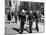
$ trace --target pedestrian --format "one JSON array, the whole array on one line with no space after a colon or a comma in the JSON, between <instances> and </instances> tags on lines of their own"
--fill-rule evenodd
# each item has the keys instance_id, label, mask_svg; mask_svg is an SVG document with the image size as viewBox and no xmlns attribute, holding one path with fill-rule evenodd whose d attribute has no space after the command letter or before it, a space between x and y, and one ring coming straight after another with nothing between
<instances>
[{"instance_id":1,"label":"pedestrian","mask_svg":"<svg viewBox=\"0 0 46 35\"><path fill-rule=\"evenodd\" d=\"M7 20L11 21L11 15L9 11L7 18Z\"/></svg>"},{"instance_id":2,"label":"pedestrian","mask_svg":"<svg viewBox=\"0 0 46 35\"><path fill-rule=\"evenodd\" d=\"M19 33L23 33L25 21L26 19L25 11L24 10L20 11L22 12L20 15L21 20L20 24L20 28L21 32Z\"/></svg>"},{"instance_id":3,"label":"pedestrian","mask_svg":"<svg viewBox=\"0 0 46 35\"><path fill-rule=\"evenodd\" d=\"M33 15L31 9L28 16L29 24L29 33L32 33L32 29L33 19Z\"/></svg>"}]
</instances>

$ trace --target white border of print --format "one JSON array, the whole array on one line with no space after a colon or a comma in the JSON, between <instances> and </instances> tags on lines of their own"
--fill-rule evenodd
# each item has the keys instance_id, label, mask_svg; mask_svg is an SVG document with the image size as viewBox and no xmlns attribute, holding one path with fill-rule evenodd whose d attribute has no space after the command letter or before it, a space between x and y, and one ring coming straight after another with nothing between
<instances>
[{"instance_id":1,"label":"white border of print","mask_svg":"<svg viewBox=\"0 0 46 35\"><path fill-rule=\"evenodd\" d=\"M0 35L5 35L5 0L0 0ZM43 33L22 34L22 35L46 35L46 24L45 24L45 32ZM46 0L20 0L20 1L43 2L46 3L45 1L46 1ZM45 10L46 9L46 7L45 8L46 4L45 5L44 7L45 9L44 9L45 11L43 12L46 13L46 10ZM45 19L44 20L45 20L45 23L46 23L46 14L45 14ZM16 34L19 35L19 34ZM21 34L20 34L21 35Z\"/></svg>"}]
</instances>

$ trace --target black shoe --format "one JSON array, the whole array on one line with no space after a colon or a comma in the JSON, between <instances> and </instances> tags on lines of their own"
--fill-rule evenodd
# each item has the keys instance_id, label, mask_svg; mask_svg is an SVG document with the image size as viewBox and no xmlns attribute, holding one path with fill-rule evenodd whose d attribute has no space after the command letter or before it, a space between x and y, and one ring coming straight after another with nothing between
<instances>
[{"instance_id":1,"label":"black shoe","mask_svg":"<svg viewBox=\"0 0 46 35\"><path fill-rule=\"evenodd\" d=\"M37 31L39 31L38 27L37 29L36 27Z\"/></svg>"},{"instance_id":2,"label":"black shoe","mask_svg":"<svg viewBox=\"0 0 46 35\"><path fill-rule=\"evenodd\" d=\"M23 34L21 31L20 34Z\"/></svg>"},{"instance_id":3,"label":"black shoe","mask_svg":"<svg viewBox=\"0 0 46 35\"><path fill-rule=\"evenodd\" d=\"M21 32L20 30L20 34L23 34L22 30Z\"/></svg>"},{"instance_id":4,"label":"black shoe","mask_svg":"<svg viewBox=\"0 0 46 35\"><path fill-rule=\"evenodd\" d=\"M28 32L31 33L33 32Z\"/></svg>"}]
</instances>

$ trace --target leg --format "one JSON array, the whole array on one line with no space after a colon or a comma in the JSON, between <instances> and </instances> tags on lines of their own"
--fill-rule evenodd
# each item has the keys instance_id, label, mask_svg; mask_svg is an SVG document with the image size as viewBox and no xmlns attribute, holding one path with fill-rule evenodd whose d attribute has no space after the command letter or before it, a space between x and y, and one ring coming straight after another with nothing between
<instances>
[{"instance_id":1,"label":"leg","mask_svg":"<svg viewBox=\"0 0 46 35\"><path fill-rule=\"evenodd\" d=\"M17 16L15 16L15 23L17 23Z\"/></svg>"},{"instance_id":2,"label":"leg","mask_svg":"<svg viewBox=\"0 0 46 35\"><path fill-rule=\"evenodd\" d=\"M36 18L36 27L37 31L39 31L38 26L38 20Z\"/></svg>"},{"instance_id":3,"label":"leg","mask_svg":"<svg viewBox=\"0 0 46 35\"><path fill-rule=\"evenodd\" d=\"M29 22L29 28L30 32L28 33L32 33L32 22Z\"/></svg>"},{"instance_id":4,"label":"leg","mask_svg":"<svg viewBox=\"0 0 46 35\"><path fill-rule=\"evenodd\" d=\"M24 26L24 22L22 20L21 23L21 27L20 25L21 33L23 33Z\"/></svg>"}]
</instances>

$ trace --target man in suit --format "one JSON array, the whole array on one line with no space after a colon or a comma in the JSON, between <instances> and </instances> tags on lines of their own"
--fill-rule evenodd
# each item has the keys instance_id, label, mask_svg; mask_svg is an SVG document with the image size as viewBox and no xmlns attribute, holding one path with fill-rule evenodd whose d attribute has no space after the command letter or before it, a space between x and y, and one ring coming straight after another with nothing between
<instances>
[{"instance_id":1,"label":"man in suit","mask_svg":"<svg viewBox=\"0 0 46 35\"><path fill-rule=\"evenodd\" d=\"M35 17L36 21L36 27L37 31L39 31L38 24L38 23L40 20L41 14L40 16L40 11L38 9L37 11L33 13Z\"/></svg>"},{"instance_id":2,"label":"man in suit","mask_svg":"<svg viewBox=\"0 0 46 35\"><path fill-rule=\"evenodd\" d=\"M30 29L29 33L32 33L32 29L33 19L33 12L30 10L28 17L29 23L29 31Z\"/></svg>"},{"instance_id":3,"label":"man in suit","mask_svg":"<svg viewBox=\"0 0 46 35\"><path fill-rule=\"evenodd\" d=\"M22 35L24 28L24 26L26 18L25 12L26 11L22 10L20 15L19 15L21 20L20 25L21 32L20 32Z\"/></svg>"}]
</instances>

